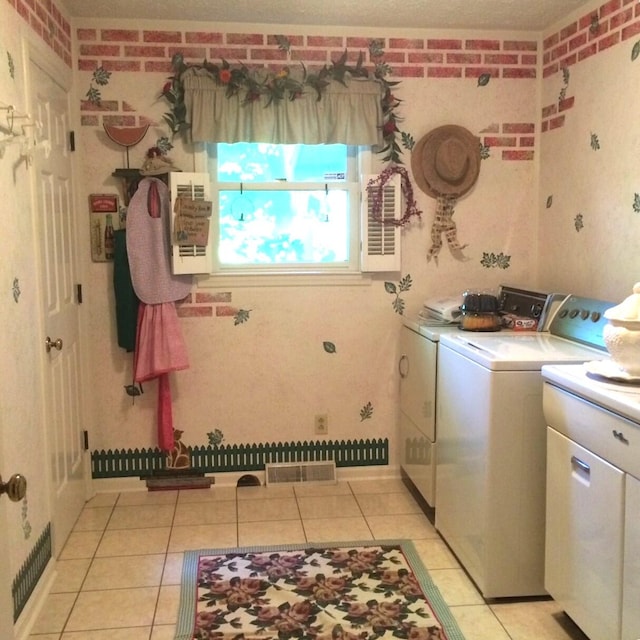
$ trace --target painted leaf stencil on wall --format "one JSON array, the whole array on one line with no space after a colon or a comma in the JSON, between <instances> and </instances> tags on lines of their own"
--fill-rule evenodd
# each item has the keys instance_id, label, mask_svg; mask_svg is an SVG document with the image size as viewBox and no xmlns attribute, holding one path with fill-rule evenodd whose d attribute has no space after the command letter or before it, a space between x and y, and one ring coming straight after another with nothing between
<instances>
[{"instance_id":1,"label":"painted leaf stencil on wall","mask_svg":"<svg viewBox=\"0 0 640 640\"><path fill-rule=\"evenodd\" d=\"M361 421L372 418L373 410L373 406L371 402L369 402L361 409L360 414Z\"/></svg>"},{"instance_id":2,"label":"painted leaf stencil on wall","mask_svg":"<svg viewBox=\"0 0 640 640\"><path fill-rule=\"evenodd\" d=\"M636 193L634 195L633 210L636 214L640 212L640 194Z\"/></svg>"},{"instance_id":3,"label":"painted leaf stencil on wall","mask_svg":"<svg viewBox=\"0 0 640 640\"><path fill-rule=\"evenodd\" d=\"M637 41L634 45L632 49L631 56L631 60L634 61L637 59L640 54L640 41Z\"/></svg>"},{"instance_id":4,"label":"painted leaf stencil on wall","mask_svg":"<svg viewBox=\"0 0 640 640\"><path fill-rule=\"evenodd\" d=\"M217 428L210 432L207 432L207 436L209 445L214 446L219 446L224 440L224 435L221 430Z\"/></svg>"},{"instance_id":5,"label":"painted leaf stencil on wall","mask_svg":"<svg viewBox=\"0 0 640 640\"><path fill-rule=\"evenodd\" d=\"M384 284L386 292L395 296L392 305L396 313L403 315L405 307L405 301L400 297L400 293L410 290L412 283L412 279L410 274L406 274L397 284L387 281Z\"/></svg>"},{"instance_id":6,"label":"painted leaf stencil on wall","mask_svg":"<svg viewBox=\"0 0 640 640\"><path fill-rule=\"evenodd\" d=\"M415 144L415 140L412 135L406 132L402 132L401 137L404 148L410 151L414 148Z\"/></svg>"},{"instance_id":7,"label":"painted leaf stencil on wall","mask_svg":"<svg viewBox=\"0 0 640 640\"><path fill-rule=\"evenodd\" d=\"M376 58L381 57L384 53L384 40L380 38L375 38L370 40L368 48L369 48L369 52L372 58Z\"/></svg>"},{"instance_id":8,"label":"painted leaf stencil on wall","mask_svg":"<svg viewBox=\"0 0 640 640\"><path fill-rule=\"evenodd\" d=\"M102 97L101 92L94 84L100 86L105 86L108 84L111 74L112 73L101 66L94 70L90 87L86 94L85 94L89 102L96 105L100 105Z\"/></svg>"},{"instance_id":9,"label":"painted leaf stencil on wall","mask_svg":"<svg viewBox=\"0 0 640 640\"><path fill-rule=\"evenodd\" d=\"M28 513L28 497L25 495L22 502L21 516L24 539L26 540L30 538L32 531L32 526L29 520Z\"/></svg>"},{"instance_id":10,"label":"painted leaf stencil on wall","mask_svg":"<svg viewBox=\"0 0 640 640\"><path fill-rule=\"evenodd\" d=\"M488 268L495 268L506 269L510 267L510 261L511 257L510 255L506 255L502 252L498 254L493 253L483 252L483 257L480 262L483 267Z\"/></svg>"},{"instance_id":11,"label":"painted leaf stencil on wall","mask_svg":"<svg viewBox=\"0 0 640 640\"><path fill-rule=\"evenodd\" d=\"M291 44L289 40L286 36L282 35L276 35L276 41L278 44L278 48L283 51L290 53L291 49Z\"/></svg>"},{"instance_id":12,"label":"painted leaf stencil on wall","mask_svg":"<svg viewBox=\"0 0 640 640\"><path fill-rule=\"evenodd\" d=\"M561 88L558 100L560 103L566 99L567 88L568 89L570 75L568 67L562 67L562 73L564 86Z\"/></svg>"},{"instance_id":13,"label":"painted leaf stencil on wall","mask_svg":"<svg viewBox=\"0 0 640 640\"><path fill-rule=\"evenodd\" d=\"M234 325L236 326L245 322L249 320L251 310L239 309L234 316Z\"/></svg>"},{"instance_id":14,"label":"painted leaf stencil on wall","mask_svg":"<svg viewBox=\"0 0 640 640\"><path fill-rule=\"evenodd\" d=\"M7 52L7 60L8 64L9 74L12 79L15 79L15 66L13 58L10 52Z\"/></svg>"},{"instance_id":15,"label":"painted leaf stencil on wall","mask_svg":"<svg viewBox=\"0 0 640 640\"><path fill-rule=\"evenodd\" d=\"M336 347L334 343L329 341L324 341L323 343L323 347L326 352L330 354L335 354L337 350L336 351Z\"/></svg>"},{"instance_id":16,"label":"painted leaf stencil on wall","mask_svg":"<svg viewBox=\"0 0 640 640\"><path fill-rule=\"evenodd\" d=\"M124 388L127 394L128 395L132 397L140 396L143 392L142 390L142 386L139 387L135 384L131 384L129 385L125 385Z\"/></svg>"},{"instance_id":17,"label":"painted leaf stencil on wall","mask_svg":"<svg viewBox=\"0 0 640 640\"><path fill-rule=\"evenodd\" d=\"M580 213L575 216L574 221L574 225L577 232L580 232L584 227L584 218L582 213Z\"/></svg>"},{"instance_id":18,"label":"painted leaf stencil on wall","mask_svg":"<svg viewBox=\"0 0 640 640\"><path fill-rule=\"evenodd\" d=\"M491 77L491 73L482 73L478 78L477 82L477 86L481 86L482 87L487 86L490 81Z\"/></svg>"}]
</instances>

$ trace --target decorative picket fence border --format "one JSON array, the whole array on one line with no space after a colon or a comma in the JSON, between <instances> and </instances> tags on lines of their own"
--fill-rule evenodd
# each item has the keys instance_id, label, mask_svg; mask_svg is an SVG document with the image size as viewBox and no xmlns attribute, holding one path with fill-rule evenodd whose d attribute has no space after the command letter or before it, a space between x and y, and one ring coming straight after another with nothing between
<instances>
[{"instance_id":1,"label":"decorative picket fence border","mask_svg":"<svg viewBox=\"0 0 640 640\"><path fill-rule=\"evenodd\" d=\"M266 463L324 461L333 460L337 467L345 467L379 465L388 465L388 439L368 440L319 441L229 445L189 447L192 470L204 473L239 472L264 470ZM166 454L158 449L108 450L93 451L91 455L92 475L93 479L132 476L145 476L166 468Z\"/></svg>"},{"instance_id":2,"label":"decorative picket fence border","mask_svg":"<svg viewBox=\"0 0 640 640\"><path fill-rule=\"evenodd\" d=\"M12 585L13 611L13 620L16 622L38 582L52 556L52 548L51 527L50 523L48 523L29 555L13 580Z\"/></svg>"}]
</instances>

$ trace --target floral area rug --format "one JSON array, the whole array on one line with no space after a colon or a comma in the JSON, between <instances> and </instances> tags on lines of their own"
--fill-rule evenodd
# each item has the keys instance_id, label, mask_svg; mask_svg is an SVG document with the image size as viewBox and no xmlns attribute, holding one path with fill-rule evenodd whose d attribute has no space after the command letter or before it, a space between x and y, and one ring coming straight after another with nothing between
<instances>
[{"instance_id":1,"label":"floral area rug","mask_svg":"<svg viewBox=\"0 0 640 640\"><path fill-rule=\"evenodd\" d=\"M401 638L412 640L465 640L461 632L410 541L384 541L372 543L338 543L320 546L304 545L191 551L185 553L178 620L175 640L365 640Z\"/></svg>"}]
</instances>

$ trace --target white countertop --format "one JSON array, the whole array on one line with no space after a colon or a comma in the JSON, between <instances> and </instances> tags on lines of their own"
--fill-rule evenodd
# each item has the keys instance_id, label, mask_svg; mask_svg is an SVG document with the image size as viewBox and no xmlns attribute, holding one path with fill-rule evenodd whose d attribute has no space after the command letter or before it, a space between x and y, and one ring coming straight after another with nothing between
<instances>
[{"instance_id":1,"label":"white countertop","mask_svg":"<svg viewBox=\"0 0 640 640\"><path fill-rule=\"evenodd\" d=\"M595 369L590 362L583 364L548 365L542 367L542 377L547 381L595 404L625 417L640 424L640 383L619 382L602 377L589 372Z\"/></svg>"},{"instance_id":2,"label":"white countertop","mask_svg":"<svg viewBox=\"0 0 640 640\"><path fill-rule=\"evenodd\" d=\"M440 335L460 331L458 324L443 324L437 321L431 321L415 316L413 317L405 317L403 320L403 325L433 342L439 342Z\"/></svg>"}]
</instances>

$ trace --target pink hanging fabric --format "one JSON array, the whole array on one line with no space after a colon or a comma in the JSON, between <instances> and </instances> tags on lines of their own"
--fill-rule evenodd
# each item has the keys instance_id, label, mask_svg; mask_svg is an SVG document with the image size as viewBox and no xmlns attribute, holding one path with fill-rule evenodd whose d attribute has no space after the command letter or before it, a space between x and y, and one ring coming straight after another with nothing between
<instances>
[{"instance_id":1,"label":"pink hanging fabric","mask_svg":"<svg viewBox=\"0 0 640 640\"><path fill-rule=\"evenodd\" d=\"M137 296L141 300L138 310L136 344L134 360L134 379L137 383L158 378L157 417L158 443L162 450L170 450L174 445L171 391L169 377L170 372L188 368L188 356L178 321L175 302L188 296L192 283L192 276L174 275L171 270L170 260L171 246L169 231L171 211L169 191L166 184L157 178L148 177L141 180L135 193L130 200L127 215L127 249L133 287Z\"/></svg>"},{"instance_id":2,"label":"pink hanging fabric","mask_svg":"<svg viewBox=\"0 0 640 640\"><path fill-rule=\"evenodd\" d=\"M161 374L189 368L186 346L180 328L175 303L167 303L148 305L140 303L138 314L138 324L135 359L135 381L142 382L157 377Z\"/></svg>"},{"instance_id":3,"label":"pink hanging fabric","mask_svg":"<svg viewBox=\"0 0 640 640\"><path fill-rule=\"evenodd\" d=\"M165 373L158 377L157 419L159 448L164 451L169 451L173 449L175 444L173 425L172 402L169 374Z\"/></svg>"},{"instance_id":4,"label":"pink hanging fabric","mask_svg":"<svg viewBox=\"0 0 640 640\"><path fill-rule=\"evenodd\" d=\"M163 450L170 450L174 445L171 391L168 372L189 368L186 346L180 328L175 303L149 304L140 303L138 313L136 348L134 360L134 381L142 382L158 378L158 397L157 401L158 435L159 446Z\"/></svg>"}]
</instances>

